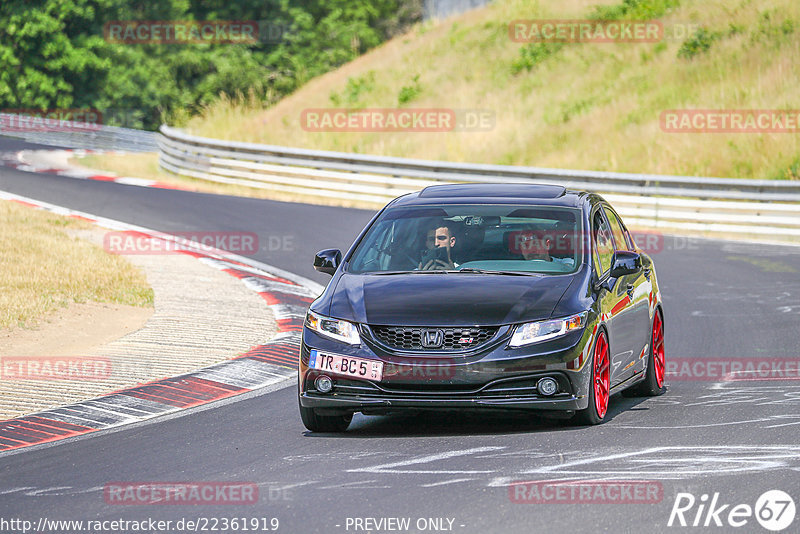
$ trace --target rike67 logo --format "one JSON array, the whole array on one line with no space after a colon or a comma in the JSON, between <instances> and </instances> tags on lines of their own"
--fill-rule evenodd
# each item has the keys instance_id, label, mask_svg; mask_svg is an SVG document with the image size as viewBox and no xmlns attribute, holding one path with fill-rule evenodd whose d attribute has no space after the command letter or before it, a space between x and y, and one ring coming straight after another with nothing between
<instances>
[{"instance_id":1,"label":"rike67 logo","mask_svg":"<svg viewBox=\"0 0 800 534\"><path fill-rule=\"evenodd\" d=\"M681 492L677 494L667 523L667 527L722 527L726 529L739 528L749 524L754 517L764 529L775 532L783 531L793 524L796 512L795 502L790 495L780 490L769 490L758 497L754 506L744 503L734 505L722 502L720 498L720 493L716 492L711 496L704 494L697 498L691 493Z\"/></svg>"}]
</instances>

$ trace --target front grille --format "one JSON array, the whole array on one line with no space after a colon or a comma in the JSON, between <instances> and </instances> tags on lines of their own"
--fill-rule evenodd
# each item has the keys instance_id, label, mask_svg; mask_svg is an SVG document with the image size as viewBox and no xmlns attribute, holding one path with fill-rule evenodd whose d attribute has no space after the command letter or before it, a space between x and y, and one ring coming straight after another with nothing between
<instances>
[{"instance_id":1,"label":"front grille","mask_svg":"<svg viewBox=\"0 0 800 534\"><path fill-rule=\"evenodd\" d=\"M376 339L385 345L393 349L411 351L463 351L479 346L492 338L497 333L498 327L408 327L386 326L370 326L371 330ZM423 336L425 332L441 331L442 344L438 346L423 345Z\"/></svg>"}]
</instances>

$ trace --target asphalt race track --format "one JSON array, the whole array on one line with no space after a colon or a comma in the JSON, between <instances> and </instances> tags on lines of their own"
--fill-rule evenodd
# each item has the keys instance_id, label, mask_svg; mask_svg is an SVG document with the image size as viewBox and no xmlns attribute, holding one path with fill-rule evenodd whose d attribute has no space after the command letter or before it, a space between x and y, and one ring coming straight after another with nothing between
<instances>
[{"instance_id":1,"label":"asphalt race track","mask_svg":"<svg viewBox=\"0 0 800 534\"><path fill-rule=\"evenodd\" d=\"M300 423L294 386L119 430L0 456L0 518L67 520L172 520L209 518L278 518L280 532L389 532L387 518L410 518L410 532L443 530L464 533L505 532L767 532L752 515L740 529L728 525L730 510L743 503L753 508L765 490L782 490L800 502L800 383L796 369L800 354L796 342L800 317L800 248L666 237L655 259L665 305L667 359L681 362L780 359L794 365L794 380L784 375L767 380L691 380L672 377L666 395L649 399L612 398L608 422L597 427L579 427L563 421L473 415L357 416L346 435L309 434ZM324 283L330 278L311 269L312 254L321 248L346 248L373 213L366 211L153 189L0 169L0 190L164 231L245 231L258 233L262 247L255 259ZM130 506L105 503L103 487L114 481L241 481L259 484L259 501L251 505L162 505ZM618 503L514 502L513 482L566 479L645 481L660 490L652 502ZM667 526L678 493L692 494L698 503L684 513L689 526ZM30 146L0 137L0 152ZM705 512L718 492L716 508L729 505L713 518ZM784 532L800 532L800 517ZM385 520L379 526L355 518Z\"/></svg>"}]
</instances>

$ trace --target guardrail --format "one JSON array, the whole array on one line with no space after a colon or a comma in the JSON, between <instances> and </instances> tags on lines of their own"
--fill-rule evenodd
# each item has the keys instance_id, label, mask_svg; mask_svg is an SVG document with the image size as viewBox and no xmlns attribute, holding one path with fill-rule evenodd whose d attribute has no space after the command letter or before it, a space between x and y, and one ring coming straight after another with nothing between
<instances>
[{"instance_id":1,"label":"guardrail","mask_svg":"<svg viewBox=\"0 0 800 534\"><path fill-rule=\"evenodd\" d=\"M158 151L157 133L153 132L75 121L55 121L47 124L40 118L8 113L0 113L0 135L4 135L21 138L29 142L58 147L94 150L109 150L143 152Z\"/></svg>"},{"instance_id":2,"label":"guardrail","mask_svg":"<svg viewBox=\"0 0 800 534\"><path fill-rule=\"evenodd\" d=\"M708 232L771 237L783 240L800 238L800 181L745 180L601 172L445 162L353 154L227 141L193 136L172 127L162 126L159 140L160 166L173 173L218 182L236 184L282 192L382 203L403 194L419 190L429 185L448 183L483 182L547 183L602 193L621 213L631 225L671 228Z\"/></svg>"}]
</instances>

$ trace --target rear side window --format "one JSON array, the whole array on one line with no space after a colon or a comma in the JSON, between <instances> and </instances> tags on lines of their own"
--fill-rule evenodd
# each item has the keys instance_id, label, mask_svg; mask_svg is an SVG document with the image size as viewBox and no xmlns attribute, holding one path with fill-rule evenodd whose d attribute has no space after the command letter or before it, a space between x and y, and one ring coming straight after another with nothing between
<instances>
[{"instance_id":1,"label":"rear side window","mask_svg":"<svg viewBox=\"0 0 800 534\"><path fill-rule=\"evenodd\" d=\"M616 214L611 209L604 208L604 211L608 219L611 231L613 235L617 250L631 250L620 222Z\"/></svg>"},{"instance_id":2,"label":"rear side window","mask_svg":"<svg viewBox=\"0 0 800 534\"><path fill-rule=\"evenodd\" d=\"M593 217L592 227L596 266L598 274L602 275L610 270L613 259L614 251L611 232L607 223L599 209Z\"/></svg>"}]
</instances>

